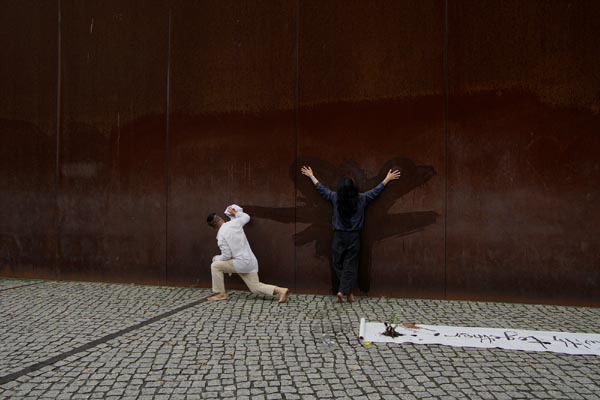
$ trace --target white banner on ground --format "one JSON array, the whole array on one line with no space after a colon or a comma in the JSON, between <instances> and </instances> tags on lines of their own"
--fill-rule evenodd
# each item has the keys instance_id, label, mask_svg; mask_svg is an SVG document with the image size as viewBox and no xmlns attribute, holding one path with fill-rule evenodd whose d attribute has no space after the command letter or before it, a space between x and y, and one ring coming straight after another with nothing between
<instances>
[{"instance_id":1,"label":"white banner on ground","mask_svg":"<svg viewBox=\"0 0 600 400\"><path fill-rule=\"evenodd\" d=\"M495 348L531 351L551 352L584 355L600 355L600 334L524 330L475 327L438 326L430 325L416 325L419 329L413 329L398 325L395 330L402 335L394 338L382 334L385 330L385 324L376 322L366 322L363 317L360 322L359 337L363 343L368 342L410 343L419 344L436 344L460 347Z\"/></svg>"}]
</instances>

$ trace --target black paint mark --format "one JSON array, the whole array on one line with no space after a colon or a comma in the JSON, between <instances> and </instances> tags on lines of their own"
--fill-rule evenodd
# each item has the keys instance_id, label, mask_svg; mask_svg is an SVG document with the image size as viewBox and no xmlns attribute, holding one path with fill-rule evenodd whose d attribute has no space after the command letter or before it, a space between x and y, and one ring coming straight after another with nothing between
<instances>
[{"instance_id":1,"label":"black paint mark","mask_svg":"<svg viewBox=\"0 0 600 400\"><path fill-rule=\"evenodd\" d=\"M423 185L437 174L432 166L417 165L410 159L397 156L385 162L376 175L371 177L353 161L346 161L338 167L315 157L299 157L290 167L290 178L298 182L297 189L300 193L296 207L281 208L244 205L245 210L254 217L285 223L307 223L311 225L294 235L295 246L301 246L311 242L316 242L316 256L330 260L332 235L331 220L332 206L320 197L311 181L302 175L297 166L307 165L312 167L319 180L332 190L336 190L344 176L352 177L361 191L367 191L381 182L389 169L402 169L402 178L389 184L380 195L366 210L365 223L361 236L361 256L358 281L360 290L367 292L370 288L370 273L372 252L375 244L384 239L409 235L422 230L426 227L435 223L439 215L433 211L425 211L390 214L389 210L398 199ZM333 293L337 292L337 288L332 288Z\"/></svg>"}]
</instances>

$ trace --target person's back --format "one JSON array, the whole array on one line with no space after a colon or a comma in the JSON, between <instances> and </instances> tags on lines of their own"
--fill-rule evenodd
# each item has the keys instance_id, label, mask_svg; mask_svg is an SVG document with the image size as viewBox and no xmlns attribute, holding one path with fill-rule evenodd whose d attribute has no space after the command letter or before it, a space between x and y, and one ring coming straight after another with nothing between
<instances>
[{"instance_id":1,"label":"person's back","mask_svg":"<svg viewBox=\"0 0 600 400\"><path fill-rule=\"evenodd\" d=\"M354 182L351 178L344 178L343 182L337 192L332 191L317 180L310 167L303 166L300 172L310 178L323 198L331 202L333 206L332 225L334 233L332 243L332 289L337 292L338 302L342 301L345 294L350 302L354 300L352 292L356 284L357 277L360 245L360 232L364 224L365 207L381 193L388 182L400 178L401 172L389 170L384 180L372 189L360 194Z\"/></svg>"},{"instance_id":2,"label":"person's back","mask_svg":"<svg viewBox=\"0 0 600 400\"><path fill-rule=\"evenodd\" d=\"M344 216L339 203L339 197L338 192L334 192L330 191L330 195L323 195L327 188L319 182L317 185L317 189L325 199L329 200L333 204L332 224L333 230L348 231L359 231L363 228L365 220L365 212L368 205L380 194L384 187L384 185L380 184L368 192L358 193L356 201L356 209L348 215Z\"/></svg>"}]
</instances>

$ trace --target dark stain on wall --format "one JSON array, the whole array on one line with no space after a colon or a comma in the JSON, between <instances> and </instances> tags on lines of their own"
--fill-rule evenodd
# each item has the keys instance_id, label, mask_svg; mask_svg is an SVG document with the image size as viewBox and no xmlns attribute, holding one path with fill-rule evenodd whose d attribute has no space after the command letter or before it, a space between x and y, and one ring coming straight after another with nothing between
<instances>
[{"instance_id":1,"label":"dark stain on wall","mask_svg":"<svg viewBox=\"0 0 600 400\"><path fill-rule=\"evenodd\" d=\"M375 176L368 176L365 170L360 168L357 162L349 160L338 166L314 157L301 157L290 168L290 179L299 181L298 188L300 196L295 208L277 208L245 205L247 212L255 217L286 223L300 222L309 226L294 234L295 246L301 246L314 242L317 256L331 261L331 241L332 237L331 218L331 205L325 202L317 193L311 181L306 184L307 178L300 175L298 169L302 165L311 166L321 182L335 191L343 177L352 177L361 191L366 191L380 183L389 169L400 169L403 173L402 178L387 185L383 193L367 208L367 221L361 235L361 253L358 282L360 290L368 293L371 284L370 273L372 259L371 255L375 244L384 239L408 235L421 230L434 223L439 215L433 211L422 211L406 213L390 213L389 210L398 199L418 187L423 185L436 174L434 167L417 165L411 160L404 157L395 157L385 162L379 171ZM337 287L331 287L332 293L337 292ZM303 279L309 280L313 277L308 276Z\"/></svg>"}]
</instances>

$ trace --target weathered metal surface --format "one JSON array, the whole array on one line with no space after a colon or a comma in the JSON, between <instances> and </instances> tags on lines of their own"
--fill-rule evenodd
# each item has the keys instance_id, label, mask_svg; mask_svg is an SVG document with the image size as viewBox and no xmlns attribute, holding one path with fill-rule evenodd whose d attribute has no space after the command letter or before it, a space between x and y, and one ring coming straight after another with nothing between
<instances>
[{"instance_id":1,"label":"weathered metal surface","mask_svg":"<svg viewBox=\"0 0 600 400\"><path fill-rule=\"evenodd\" d=\"M173 7L173 31L171 116L169 157L170 163L168 279L170 283L198 283L205 286L210 285L210 265L212 256L218 253L216 234L205 222L209 212L222 213L227 205L236 203L246 208L253 218L245 230L259 263L261 280L278 285L293 287L295 278L293 237L294 229L293 219L284 224L267 219L274 211L263 212L251 206L292 208L294 204L294 182L288 177L288 168L294 157L294 49L295 43L294 6L293 2L213 1L192 1L176 0ZM226 281L227 287L243 287L240 279L236 276Z\"/></svg>"},{"instance_id":2,"label":"weathered metal surface","mask_svg":"<svg viewBox=\"0 0 600 400\"><path fill-rule=\"evenodd\" d=\"M311 163L317 177L334 190L344 175L352 175L362 191L369 189L383 179L387 168L403 168L404 174L400 181L392 183L368 209L365 228L362 234L360 284L372 294L389 294L419 296L443 296L444 275L443 186L444 172L443 87L443 8L440 1L411 2L383 1L359 2L333 1L302 1L300 8L299 101L299 163ZM330 290L330 279L331 205L320 199L309 180L298 175L298 205L298 225L297 230L301 232L296 261L299 271L311 278L298 283L303 290Z\"/></svg>"},{"instance_id":3,"label":"weathered metal surface","mask_svg":"<svg viewBox=\"0 0 600 400\"><path fill-rule=\"evenodd\" d=\"M491 2L468 1L452 2L449 10L450 110L447 253L448 295L454 297L535 301L598 303L600 299L600 210L598 206L600 174L600 100L598 96L600 84L600 54L597 43L600 32L600 4L592 1L521 2L516 0Z\"/></svg>"},{"instance_id":4,"label":"weathered metal surface","mask_svg":"<svg viewBox=\"0 0 600 400\"><path fill-rule=\"evenodd\" d=\"M372 1L366 2L173 0L160 2L63 0L56 2L5 2L0 20L0 43L6 55L1 63L0 134L0 274L118 281L210 285L210 259L217 251L215 235L205 224L206 215L236 201L254 216L246 231L259 260L262 280L308 292L329 292L330 210L298 168L309 163L323 182L334 189L342 175L352 175L365 191L383 178L386 168L402 167L405 177L391 184L369 209L362 239L361 287L374 295L492 299L591 304L600 303L600 232L597 227L600 172L600 100L599 3L592 1ZM58 5L62 10L62 25L58 41ZM59 43L62 49L59 93ZM227 286L242 287L236 277Z\"/></svg>"},{"instance_id":5,"label":"weathered metal surface","mask_svg":"<svg viewBox=\"0 0 600 400\"><path fill-rule=\"evenodd\" d=\"M59 220L60 244L59 251L60 277L66 279L86 279L119 281L162 282L165 275L166 200L165 127L168 33L168 8L166 2L112 1L68 1L62 0L62 85Z\"/></svg>"},{"instance_id":6,"label":"weathered metal surface","mask_svg":"<svg viewBox=\"0 0 600 400\"><path fill-rule=\"evenodd\" d=\"M54 277L55 271L55 180L57 52L57 2L30 1L2 2L0 17L0 47L3 51L0 66L0 273L4 276L19 276Z\"/></svg>"}]
</instances>

